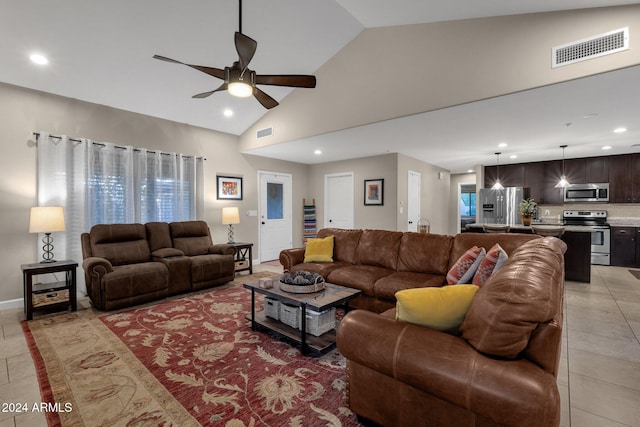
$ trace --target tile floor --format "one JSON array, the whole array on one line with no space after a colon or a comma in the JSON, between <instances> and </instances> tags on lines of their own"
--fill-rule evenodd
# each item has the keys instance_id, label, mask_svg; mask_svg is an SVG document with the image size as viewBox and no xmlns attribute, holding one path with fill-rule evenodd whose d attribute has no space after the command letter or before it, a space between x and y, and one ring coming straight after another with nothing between
<instances>
[{"instance_id":1,"label":"tile floor","mask_svg":"<svg viewBox=\"0 0 640 427\"><path fill-rule=\"evenodd\" d=\"M616 267L593 266L591 283L566 282L564 339L561 366L558 383L563 403L561 425L565 427L620 426L640 426L640 282L626 268ZM33 364L20 324L24 317L22 310L7 310L0 313L0 404L15 402L40 402L41 398ZM28 427L47 426L44 416L38 413L14 414L5 412L0 409L0 427ZM274 266L254 266L254 271L268 270L273 271Z\"/></svg>"}]
</instances>

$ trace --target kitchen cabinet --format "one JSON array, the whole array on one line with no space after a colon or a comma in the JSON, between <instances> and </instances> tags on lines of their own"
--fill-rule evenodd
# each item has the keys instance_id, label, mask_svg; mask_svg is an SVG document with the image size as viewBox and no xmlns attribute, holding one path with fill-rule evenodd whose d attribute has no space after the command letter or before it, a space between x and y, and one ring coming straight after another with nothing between
<instances>
[{"instance_id":1,"label":"kitchen cabinet","mask_svg":"<svg viewBox=\"0 0 640 427\"><path fill-rule=\"evenodd\" d=\"M484 170L484 188L490 188L494 185L495 181L499 178L502 185L505 187L524 187L524 164L512 164L510 165L500 165L499 170L499 177L498 176L497 166L486 166Z\"/></svg>"},{"instance_id":2,"label":"kitchen cabinet","mask_svg":"<svg viewBox=\"0 0 640 427\"><path fill-rule=\"evenodd\" d=\"M524 187L529 189L529 196L537 202L540 203L544 203L544 162L535 162L524 164Z\"/></svg>"},{"instance_id":3,"label":"kitchen cabinet","mask_svg":"<svg viewBox=\"0 0 640 427\"><path fill-rule=\"evenodd\" d=\"M609 182L609 157L605 156L599 157L585 158L585 173L586 183L605 183Z\"/></svg>"},{"instance_id":4,"label":"kitchen cabinet","mask_svg":"<svg viewBox=\"0 0 640 427\"><path fill-rule=\"evenodd\" d=\"M565 175L567 179L570 184L583 184L587 182L586 175L586 160L583 158L579 159L566 159L564 167ZM562 175L562 171L560 174Z\"/></svg>"},{"instance_id":5,"label":"kitchen cabinet","mask_svg":"<svg viewBox=\"0 0 640 427\"><path fill-rule=\"evenodd\" d=\"M625 155L611 156L609 160L609 181L610 193L609 198L611 203L631 203L633 198L632 189L632 168L631 170L632 154Z\"/></svg>"},{"instance_id":6,"label":"kitchen cabinet","mask_svg":"<svg viewBox=\"0 0 640 427\"><path fill-rule=\"evenodd\" d=\"M627 266L632 267L636 265L636 237L637 231L636 227L611 227L611 265L620 266Z\"/></svg>"},{"instance_id":7,"label":"kitchen cabinet","mask_svg":"<svg viewBox=\"0 0 640 427\"><path fill-rule=\"evenodd\" d=\"M589 283L591 274L591 234L587 232L579 232L565 231L561 238L567 245L567 249L564 255L565 265L565 279L582 282Z\"/></svg>"},{"instance_id":8,"label":"kitchen cabinet","mask_svg":"<svg viewBox=\"0 0 640 427\"><path fill-rule=\"evenodd\" d=\"M609 157L609 173L610 195L610 202L615 203L640 203L640 153L620 155Z\"/></svg>"},{"instance_id":9,"label":"kitchen cabinet","mask_svg":"<svg viewBox=\"0 0 640 427\"><path fill-rule=\"evenodd\" d=\"M555 188L562 175L562 160L555 160L553 161L544 162L543 194L543 198L542 203L547 204L563 204L564 200L563 188Z\"/></svg>"}]
</instances>

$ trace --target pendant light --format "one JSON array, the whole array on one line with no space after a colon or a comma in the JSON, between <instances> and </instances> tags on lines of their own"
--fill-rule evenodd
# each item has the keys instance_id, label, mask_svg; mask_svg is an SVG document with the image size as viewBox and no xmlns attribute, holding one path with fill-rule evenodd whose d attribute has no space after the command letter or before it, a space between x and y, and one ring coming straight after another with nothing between
<instances>
[{"instance_id":1,"label":"pendant light","mask_svg":"<svg viewBox=\"0 0 640 427\"><path fill-rule=\"evenodd\" d=\"M555 188L564 188L569 186L570 184L567 180L565 175L564 154L565 149L568 145L561 145L560 148L562 148L562 173L561 178L557 184L556 183Z\"/></svg>"},{"instance_id":2,"label":"pendant light","mask_svg":"<svg viewBox=\"0 0 640 427\"><path fill-rule=\"evenodd\" d=\"M493 186L492 187L493 190L500 190L504 189L503 185L500 183L499 168L499 155L501 154L500 152L496 152L497 160L496 179L496 180Z\"/></svg>"}]
</instances>

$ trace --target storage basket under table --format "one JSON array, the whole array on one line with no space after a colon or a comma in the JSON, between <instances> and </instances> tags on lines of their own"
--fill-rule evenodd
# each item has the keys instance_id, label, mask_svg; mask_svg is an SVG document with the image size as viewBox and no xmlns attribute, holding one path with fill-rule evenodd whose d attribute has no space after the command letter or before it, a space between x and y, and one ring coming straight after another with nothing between
<instances>
[{"instance_id":1,"label":"storage basket under table","mask_svg":"<svg viewBox=\"0 0 640 427\"><path fill-rule=\"evenodd\" d=\"M298 329L300 324L301 314L301 310L299 306L287 304L283 302L280 302L279 311L280 321L285 324L293 328Z\"/></svg>"},{"instance_id":2,"label":"storage basket under table","mask_svg":"<svg viewBox=\"0 0 640 427\"><path fill-rule=\"evenodd\" d=\"M306 311L306 332L315 336L319 336L335 328L336 322L336 309L334 306L333 308L320 312L308 309ZM302 329L301 321L297 329Z\"/></svg>"},{"instance_id":3,"label":"storage basket under table","mask_svg":"<svg viewBox=\"0 0 640 427\"><path fill-rule=\"evenodd\" d=\"M266 316L272 318L276 320L280 320L280 313L279 315L280 307L280 301L274 298L264 297L264 311Z\"/></svg>"}]
</instances>

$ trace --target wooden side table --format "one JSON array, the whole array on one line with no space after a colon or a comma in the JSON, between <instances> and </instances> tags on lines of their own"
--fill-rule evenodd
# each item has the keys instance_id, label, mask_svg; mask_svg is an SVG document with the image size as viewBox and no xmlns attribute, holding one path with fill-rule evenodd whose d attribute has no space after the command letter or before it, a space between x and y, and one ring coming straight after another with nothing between
<instances>
[{"instance_id":1,"label":"wooden side table","mask_svg":"<svg viewBox=\"0 0 640 427\"><path fill-rule=\"evenodd\" d=\"M253 243L242 243L237 242L233 243L227 243L232 245L236 248L235 263L235 272L246 271L248 270L251 275L253 273L252 268L252 249Z\"/></svg>"},{"instance_id":2,"label":"wooden side table","mask_svg":"<svg viewBox=\"0 0 640 427\"><path fill-rule=\"evenodd\" d=\"M34 311L47 310L52 310L71 307L72 312L77 310L76 282L76 269L79 263L69 260L46 263L23 264L21 267L23 273L24 305L26 320L32 320ZM64 279L57 282L41 284L33 284L33 277L39 275L57 273L64 272Z\"/></svg>"}]
</instances>

